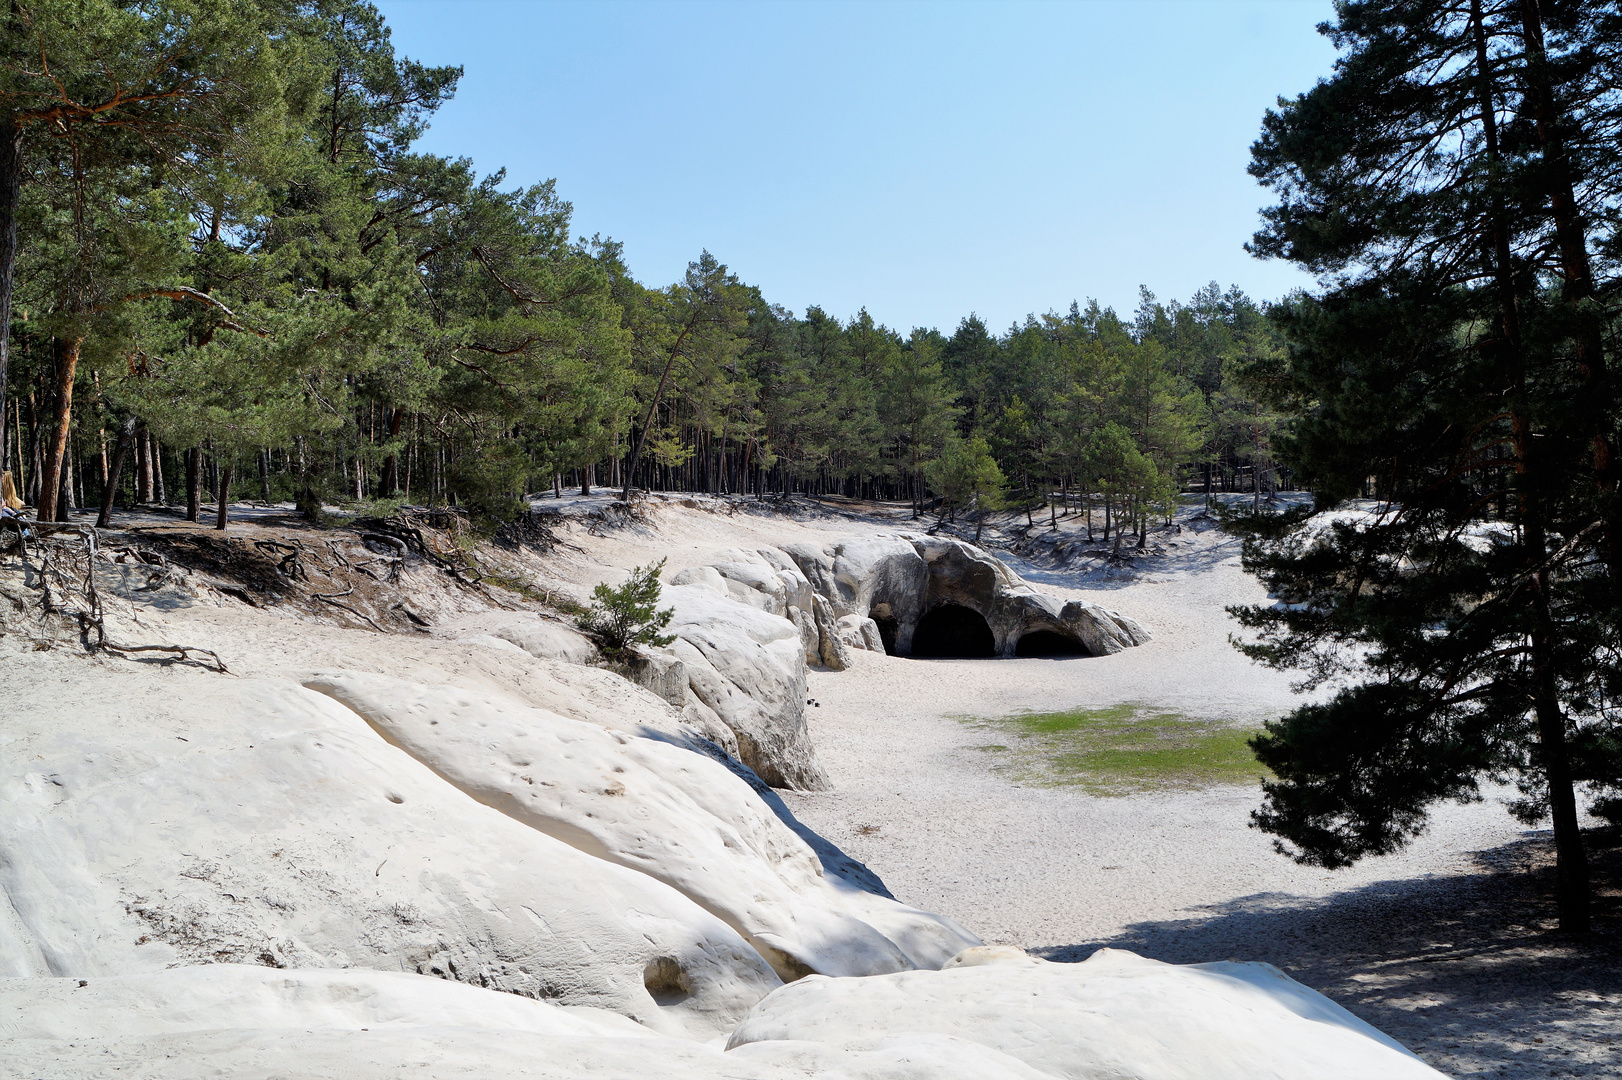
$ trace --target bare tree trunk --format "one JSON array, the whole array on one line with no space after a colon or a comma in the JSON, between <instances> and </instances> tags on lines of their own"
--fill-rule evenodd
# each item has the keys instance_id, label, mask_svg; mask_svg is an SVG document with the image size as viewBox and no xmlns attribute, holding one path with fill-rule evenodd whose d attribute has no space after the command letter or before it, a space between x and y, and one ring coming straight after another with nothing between
<instances>
[{"instance_id":1,"label":"bare tree trunk","mask_svg":"<svg viewBox=\"0 0 1622 1080\"><path fill-rule=\"evenodd\" d=\"M229 490L233 471L231 465L227 464L220 469L220 475L217 504L217 516L215 528L222 531L226 529L228 517L228 506Z\"/></svg>"},{"instance_id":2,"label":"bare tree trunk","mask_svg":"<svg viewBox=\"0 0 1622 1080\"><path fill-rule=\"evenodd\" d=\"M56 513L56 521L61 522L71 521L71 510L75 508L73 479L74 475L71 437L64 451Z\"/></svg>"},{"instance_id":3,"label":"bare tree trunk","mask_svg":"<svg viewBox=\"0 0 1622 1080\"><path fill-rule=\"evenodd\" d=\"M163 473L161 451L161 445L158 439L148 431L152 457L152 472L155 501L162 505L167 505L167 493Z\"/></svg>"},{"instance_id":4,"label":"bare tree trunk","mask_svg":"<svg viewBox=\"0 0 1622 1080\"><path fill-rule=\"evenodd\" d=\"M137 503L144 504L152 501L151 459L149 433L144 424L138 427L136 447L137 451L135 480L135 495Z\"/></svg>"},{"instance_id":5,"label":"bare tree trunk","mask_svg":"<svg viewBox=\"0 0 1622 1080\"><path fill-rule=\"evenodd\" d=\"M378 492L378 498L391 498L396 494L399 487L399 466L397 453L390 453L384 461ZM395 408L388 413L387 429L390 440L398 436L404 415L404 408Z\"/></svg>"},{"instance_id":6,"label":"bare tree trunk","mask_svg":"<svg viewBox=\"0 0 1622 1080\"><path fill-rule=\"evenodd\" d=\"M44 444L47 425L46 414L49 410L43 394L37 394L31 391L29 395L30 414L27 485L25 499L37 507L46 451Z\"/></svg>"},{"instance_id":7,"label":"bare tree trunk","mask_svg":"<svg viewBox=\"0 0 1622 1080\"><path fill-rule=\"evenodd\" d=\"M107 479L104 483L100 509L96 523L97 528L108 528L122 471L134 439L136 428L136 419L131 415L123 424L108 471Z\"/></svg>"},{"instance_id":8,"label":"bare tree trunk","mask_svg":"<svg viewBox=\"0 0 1622 1080\"><path fill-rule=\"evenodd\" d=\"M38 521L46 522L55 520L63 461L71 419L72 394L82 339L58 339L53 351L57 353L56 413L50 446L42 464L38 513Z\"/></svg>"},{"instance_id":9,"label":"bare tree trunk","mask_svg":"<svg viewBox=\"0 0 1622 1080\"><path fill-rule=\"evenodd\" d=\"M186 452L187 520L193 522L199 521L200 517L202 478L201 457L200 447L193 447Z\"/></svg>"}]
</instances>

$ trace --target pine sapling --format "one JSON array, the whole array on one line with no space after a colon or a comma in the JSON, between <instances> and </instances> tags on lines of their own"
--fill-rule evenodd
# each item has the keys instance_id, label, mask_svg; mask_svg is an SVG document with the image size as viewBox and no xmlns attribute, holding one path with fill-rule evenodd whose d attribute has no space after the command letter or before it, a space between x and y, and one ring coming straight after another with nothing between
<instances>
[{"instance_id":1,"label":"pine sapling","mask_svg":"<svg viewBox=\"0 0 1622 1080\"><path fill-rule=\"evenodd\" d=\"M662 586L658 577L667 560L662 559L650 566L633 568L626 583L616 589L603 582L595 587L591 606L576 618L580 627L600 640L604 652L612 658L618 658L636 645L662 646L674 641L674 637L659 632L671 622L673 608L656 609Z\"/></svg>"}]
</instances>

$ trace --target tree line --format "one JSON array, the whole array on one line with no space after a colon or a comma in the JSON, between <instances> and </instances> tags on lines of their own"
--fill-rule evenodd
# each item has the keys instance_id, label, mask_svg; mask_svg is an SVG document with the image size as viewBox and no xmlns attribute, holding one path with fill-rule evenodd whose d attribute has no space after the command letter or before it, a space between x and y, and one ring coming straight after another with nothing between
<instances>
[{"instance_id":1,"label":"tree line","mask_svg":"<svg viewBox=\"0 0 1622 1080\"><path fill-rule=\"evenodd\" d=\"M947 512L1084 508L1105 539L1138 539L1183 489L1269 491L1284 478L1271 450L1278 415L1262 404L1257 380L1282 351L1281 336L1254 301L1212 285L1183 305L1144 298L1130 319L1095 304L1028 318L998 335L971 314L951 333L883 327L863 311L845 322L814 306L801 316L773 304L706 251L674 285L648 287L631 277L618 241L571 235L571 208L550 181L525 187L414 147L434 112L455 93L461 68L427 66L397 55L379 11L355 0L46 0L13 4L0 26L0 316L0 458L44 520L99 504L102 520L130 501L184 503L192 520L212 501L222 528L231 496L294 503L313 516L324 503L451 502L488 524L512 517L531 493L603 486L763 495L801 493L901 500Z\"/></svg>"}]
</instances>

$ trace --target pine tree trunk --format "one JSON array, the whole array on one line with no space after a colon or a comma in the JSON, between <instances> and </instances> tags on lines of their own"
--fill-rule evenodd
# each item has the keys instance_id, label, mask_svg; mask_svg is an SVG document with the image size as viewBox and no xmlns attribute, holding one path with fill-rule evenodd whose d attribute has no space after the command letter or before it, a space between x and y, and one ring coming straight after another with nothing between
<instances>
[{"instance_id":1,"label":"pine tree trunk","mask_svg":"<svg viewBox=\"0 0 1622 1080\"><path fill-rule=\"evenodd\" d=\"M399 466L397 453L391 452L384 462L378 492L379 498L392 498L399 490ZM399 433L404 414L404 408L395 408L388 413L388 435L390 439L396 438Z\"/></svg>"},{"instance_id":2,"label":"pine tree trunk","mask_svg":"<svg viewBox=\"0 0 1622 1080\"><path fill-rule=\"evenodd\" d=\"M136 420L132 415L124 421L108 471L107 479L104 483L100 509L96 523L97 528L108 528L123 468L135 438Z\"/></svg>"},{"instance_id":3,"label":"pine tree trunk","mask_svg":"<svg viewBox=\"0 0 1622 1080\"><path fill-rule=\"evenodd\" d=\"M72 394L82 339L57 339L53 351L57 352L57 374L54 428L41 470L38 520L46 522L55 520L64 455L71 421Z\"/></svg>"},{"instance_id":4,"label":"pine tree trunk","mask_svg":"<svg viewBox=\"0 0 1622 1080\"><path fill-rule=\"evenodd\" d=\"M75 507L73 479L74 475L71 436L64 450L56 512L56 521L61 522L71 521L71 510Z\"/></svg>"},{"instance_id":5,"label":"pine tree trunk","mask_svg":"<svg viewBox=\"0 0 1622 1080\"><path fill-rule=\"evenodd\" d=\"M161 442L149 432L149 437L152 454L152 472L155 501L161 505L167 505L167 492L163 474Z\"/></svg>"},{"instance_id":6,"label":"pine tree trunk","mask_svg":"<svg viewBox=\"0 0 1622 1080\"><path fill-rule=\"evenodd\" d=\"M1540 487L1534 469L1535 442L1525 411L1511 404L1512 448L1523 540L1531 576L1533 685L1532 694L1539 735L1539 762L1544 770L1556 847L1556 902L1562 930L1585 932L1591 923L1587 859L1578 822L1565 731L1565 717L1560 707L1554 667L1552 623L1548 605L1547 536ZM1475 39L1477 85L1485 150L1495 178L1492 187L1493 236L1503 344L1516 373L1515 396L1518 403L1527 392L1507 217L1500 185L1496 178L1502 168L1497 137L1496 114L1480 1L1470 0ZM1529 69L1541 66L1541 40L1535 6L1523 0L1522 11L1528 36ZM1542 113L1546 103L1538 103L1540 125L1549 118Z\"/></svg>"},{"instance_id":7,"label":"pine tree trunk","mask_svg":"<svg viewBox=\"0 0 1622 1080\"><path fill-rule=\"evenodd\" d=\"M198 522L200 518L202 475L200 447L193 447L186 452L187 521Z\"/></svg>"},{"instance_id":8,"label":"pine tree trunk","mask_svg":"<svg viewBox=\"0 0 1622 1080\"><path fill-rule=\"evenodd\" d=\"M215 529L224 531L227 527L229 490L233 471L232 466L228 464L220 469L217 499L217 513Z\"/></svg>"},{"instance_id":9,"label":"pine tree trunk","mask_svg":"<svg viewBox=\"0 0 1622 1080\"><path fill-rule=\"evenodd\" d=\"M140 425L137 432L136 487L136 503L141 504L151 503L152 499L151 460L149 433L145 425Z\"/></svg>"},{"instance_id":10,"label":"pine tree trunk","mask_svg":"<svg viewBox=\"0 0 1622 1080\"><path fill-rule=\"evenodd\" d=\"M1537 0L1519 0L1526 51L1525 75L1536 137L1541 148L1548 193L1548 208L1554 221L1562 283L1562 298L1572 315L1576 330L1576 356L1582 390L1572 405L1588 435L1599 493L1607 505L1603 553L1614 592L1622 592L1622 508L1614 498L1617 486L1617 464L1611 440L1612 391L1607 373L1601 312L1593 304L1595 285L1568 151L1564 143L1544 43L1544 30ZM1472 12L1478 32L1478 57L1481 51L1479 0L1472 0Z\"/></svg>"}]
</instances>

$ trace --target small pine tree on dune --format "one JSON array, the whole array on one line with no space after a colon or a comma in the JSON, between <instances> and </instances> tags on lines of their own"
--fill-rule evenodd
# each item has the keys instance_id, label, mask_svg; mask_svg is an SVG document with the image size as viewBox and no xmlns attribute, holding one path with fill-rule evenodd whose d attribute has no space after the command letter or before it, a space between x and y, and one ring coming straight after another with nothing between
<instances>
[{"instance_id":1,"label":"small pine tree on dune","mask_svg":"<svg viewBox=\"0 0 1622 1080\"><path fill-rule=\"evenodd\" d=\"M658 577L667 560L661 559L650 566L633 568L625 584L616 588L602 582L594 588L592 605L576 619L583 630L600 638L605 653L612 657L618 657L637 645L663 646L673 641L675 637L659 633L672 620L673 608L656 609L662 586Z\"/></svg>"}]
</instances>

